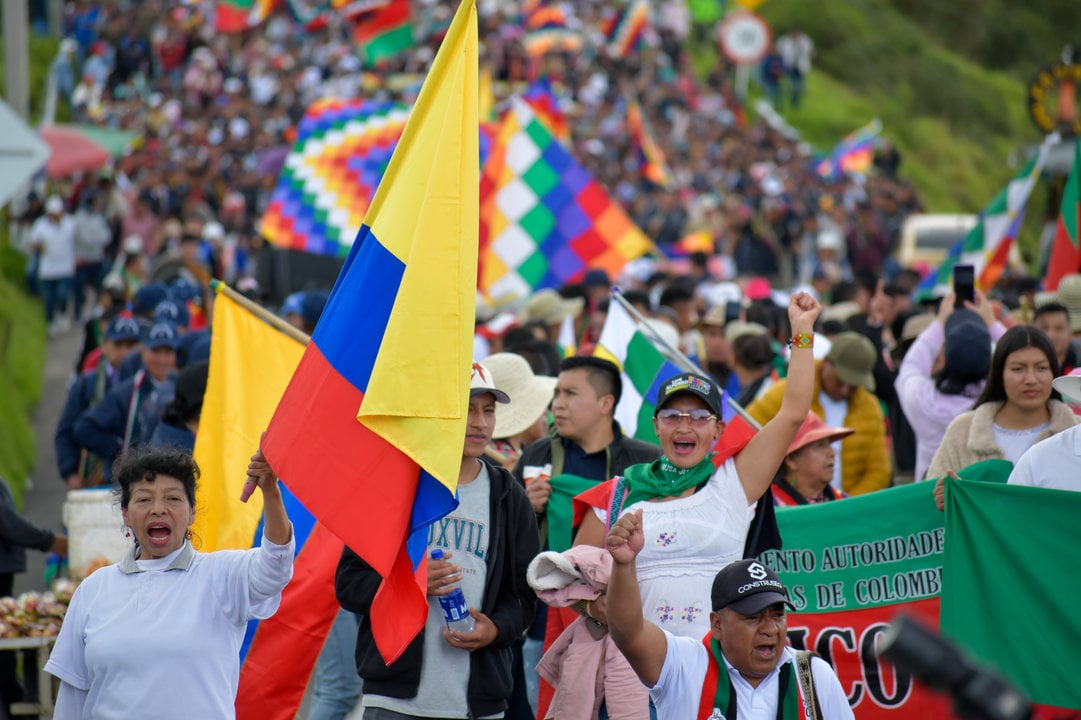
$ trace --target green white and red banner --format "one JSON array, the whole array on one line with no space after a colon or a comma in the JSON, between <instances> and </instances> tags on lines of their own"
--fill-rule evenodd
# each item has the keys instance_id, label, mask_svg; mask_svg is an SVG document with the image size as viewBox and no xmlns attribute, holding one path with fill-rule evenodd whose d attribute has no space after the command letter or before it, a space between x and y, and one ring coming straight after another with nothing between
<instances>
[{"instance_id":1,"label":"green white and red banner","mask_svg":"<svg viewBox=\"0 0 1081 720\"><path fill-rule=\"evenodd\" d=\"M792 647L814 650L832 664L858 720L950 716L948 700L916 685L912 676L877 658L877 643L897 612L907 613L934 629L938 626L945 516L935 508L932 483L919 483L823 504L777 509L777 521L785 544L781 550L765 553L760 560L776 570L788 588L797 612L789 615L788 632Z\"/></svg>"},{"instance_id":2,"label":"green white and red banner","mask_svg":"<svg viewBox=\"0 0 1081 720\"><path fill-rule=\"evenodd\" d=\"M777 520L784 543L782 550L766 552L760 559L779 573L797 610L787 619L790 645L815 651L832 664L858 720L953 717L949 699L916 684L912 676L877 658L877 647L889 623L902 611L937 631L941 609L942 630L978 663L993 668L1035 702L1033 717L1039 720L1076 720L1081 717L1081 695L1074 677L1081 661L1081 623L1072 609L1081 593L1081 575L1074 571L1079 544L1072 540L1081 510L1081 493L1005 485L1011 464L996 460L970 466L960 472L968 480L948 482L946 514L935 509L932 482L917 483L830 503L777 509Z\"/></svg>"}]
</instances>

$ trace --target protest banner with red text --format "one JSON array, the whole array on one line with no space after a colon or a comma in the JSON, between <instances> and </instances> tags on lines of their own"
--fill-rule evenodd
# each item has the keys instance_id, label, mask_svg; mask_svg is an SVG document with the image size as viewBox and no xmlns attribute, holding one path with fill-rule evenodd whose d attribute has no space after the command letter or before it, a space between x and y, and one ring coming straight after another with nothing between
<instances>
[{"instance_id":1,"label":"protest banner with red text","mask_svg":"<svg viewBox=\"0 0 1081 720\"><path fill-rule=\"evenodd\" d=\"M897 612L907 613L934 629L938 624L944 530L944 515L936 509L932 495L933 483L919 483L829 503L777 509L777 520L784 543L782 550L766 552L760 559L779 573L797 610L788 619L788 636L792 647L814 650L833 665L858 720L894 719L904 717L950 717L948 700L916 685L912 676L877 658L876 648L883 633Z\"/></svg>"}]
</instances>

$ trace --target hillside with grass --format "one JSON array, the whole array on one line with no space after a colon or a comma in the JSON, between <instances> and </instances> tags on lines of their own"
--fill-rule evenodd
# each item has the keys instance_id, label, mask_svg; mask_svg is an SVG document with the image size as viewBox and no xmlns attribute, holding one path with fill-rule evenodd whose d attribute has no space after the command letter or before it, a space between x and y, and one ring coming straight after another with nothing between
<instances>
[{"instance_id":1,"label":"hillside with grass","mask_svg":"<svg viewBox=\"0 0 1081 720\"><path fill-rule=\"evenodd\" d=\"M797 109L784 108L782 114L816 149L827 150L847 133L876 117L883 121L883 135L902 152L901 174L911 180L919 190L929 212L978 212L1016 171L1043 136L1031 122L1027 107L1027 84L1040 68L1058 58L1064 45L1077 39L1078 6L1075 0L1034 0L1022 4L1008 0L957 0L947 3L923 0L767 0L756 11L769 21L775 36L800 28L814 39L816 55L805 102ZM1048 185L1042 182L1030 200L1021 242L1027 259L1034 253L1041 217L1048 203Z\"/></svg>"},{"instance_id":2,"label":"hillside with grass","mask_svg":"<svg viewBox=\"0 0 1081 720\"><path fill-rule=\"evenodd\" d=\"M0 476L5 477L17 498L21 497L24 485L35 463L35 445L30 419L42 389L45 348L45 324L40 302L25 294L25 258L10 246L8 235L8 216L6 210L0 214ZM31 125L39 117L46 77L50 64L58 49L58 41L31 36L30 44ZM3 65L0 61L0 97L3 92Z\"/></svg>"}]
</instances>

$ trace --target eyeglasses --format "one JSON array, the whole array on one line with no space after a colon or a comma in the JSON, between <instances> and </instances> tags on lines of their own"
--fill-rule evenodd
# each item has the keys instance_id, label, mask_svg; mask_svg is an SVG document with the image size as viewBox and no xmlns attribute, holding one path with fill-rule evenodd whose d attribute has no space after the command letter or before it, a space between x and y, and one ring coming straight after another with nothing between
<instances>
[{"instance_id":1,"label":"eyeglasses","mask_svg":"<svg viewBox=\"0 0 1081 720\"><path fill-rule=\"evenodd\" d=\"M697 408L685 413L672 408L667 408L659 411L657 416L661 423L670 426L675 426L679 424L683 418L688 418L692 426L701 427L716 419L716 415L707 409Z\"/></svg>"}]
</instances>

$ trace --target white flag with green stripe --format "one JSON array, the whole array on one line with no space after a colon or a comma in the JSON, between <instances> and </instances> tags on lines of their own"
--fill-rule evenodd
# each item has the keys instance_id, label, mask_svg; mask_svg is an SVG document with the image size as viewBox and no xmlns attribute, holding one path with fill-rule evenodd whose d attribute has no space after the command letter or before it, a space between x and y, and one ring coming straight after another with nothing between
<instances>
[{"instance_id":1,"label":"white flag with green stripe","mask_svg":"<svg viewBox=\"0 0 1081 720\"><path fill-rule=\"evenodd\" d=\"M639 328L636 322L618 300L612 298L605 323L593 355L610 360L620 367L622 376L622 396L615 410L615 417L626 434L645 441L658 442L652 423L657 389L664 380L680 373L680 368L668 360Z\"/></svg>"}]
</instances>

